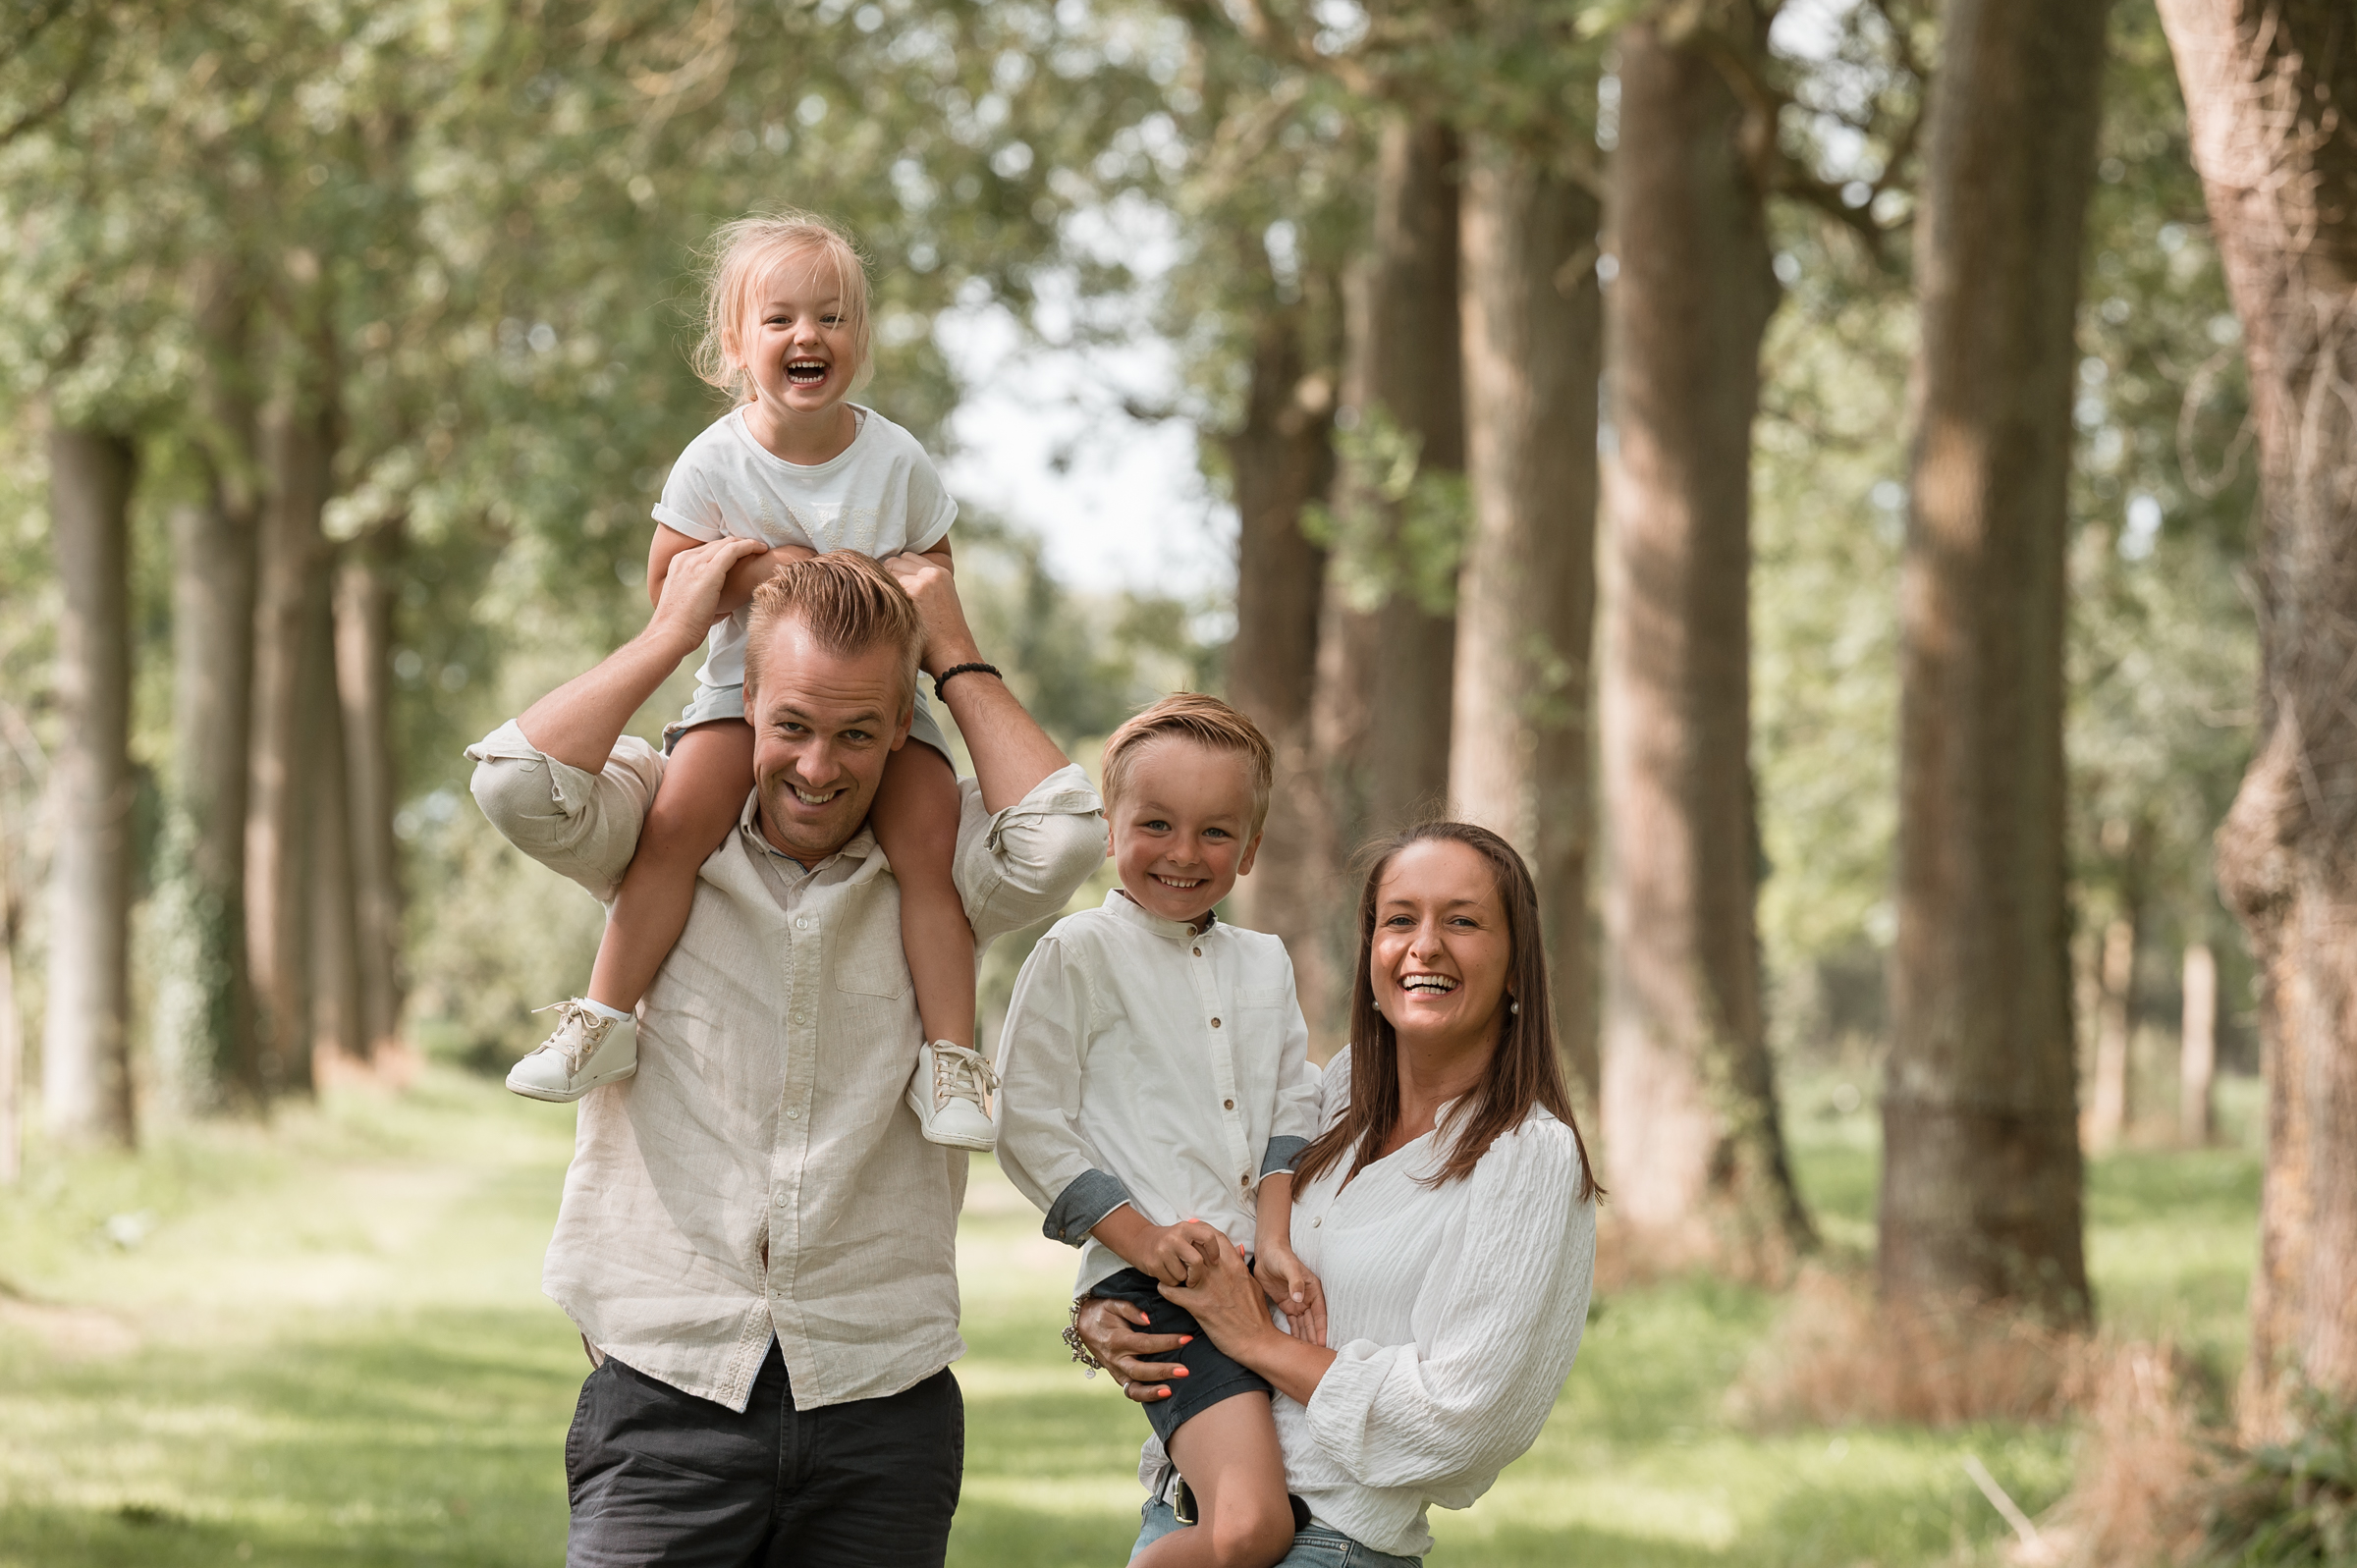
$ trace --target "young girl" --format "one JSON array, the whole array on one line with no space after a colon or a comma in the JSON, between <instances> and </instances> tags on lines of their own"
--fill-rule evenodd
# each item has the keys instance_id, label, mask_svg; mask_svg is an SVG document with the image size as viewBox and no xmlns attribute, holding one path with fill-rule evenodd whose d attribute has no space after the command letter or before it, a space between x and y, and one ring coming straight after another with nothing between
<instances>
[{"instance_id":1,"label":"young girl","mask_svg":"<svg viewBox=\"0 0 2357 1568\"><path fill-rule=\"evenodd\" d=\"M769 544L731 572L692 701L665 735L670 760L610 914L586 996L560 1004L557 1032L510 1073L510 1088L533 1098L565 1102L636 1070L631 1014L687 922L699 868L737 823L753 784L754 737L742 702L747 607L754 589L786 562L848 548L881 559L900 552L926 553L947 568L955 506L915 438L872 410L847 401L868 377L871 339L865 268L847 237L822 218L794 212L732 222L716 238L697 370L738 402L681 455L656 508L647 588L654 600L677 553L728 535ZM908 1097L934 1143L988 1150L994 1134L982 1100L990 1069L975 1052L975 945L951 876L960 803L944 737L919 690L908 740L889 761L868 818L900 887L903 938L925 1034Z\"/></svg>"}]
</instances>

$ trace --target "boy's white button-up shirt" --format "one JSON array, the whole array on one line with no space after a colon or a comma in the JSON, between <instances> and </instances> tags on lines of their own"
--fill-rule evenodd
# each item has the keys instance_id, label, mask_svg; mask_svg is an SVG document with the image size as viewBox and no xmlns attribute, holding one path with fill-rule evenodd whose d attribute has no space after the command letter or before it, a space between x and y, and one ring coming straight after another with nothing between
<instances>
[{"instance_id":1,"label":"boy's white button-up shirt","mask_svg":"<svg viewBox=\"0 0 2357 1568\"><path fill-rule=\"evenodd\" d=\"M738 827L702 865L687 924L638 1009L638 1068L632 1079L593 1089L579 1102L576 1151L543 1272L545 1289L601 1351L679 1389L741 1411L773 1337L781 1348L800 1410L901 1392L961 1355L955 1249L967 1157L927 1142L903 1097L921 1033L900 931L898 884L867 830L809 871L770 849L750 797ZM473 791L495 828L525 853L609 900L629 863L664 760L642 741L625 735L602 771L592 775L546 757L511 722L473 747ZM1104 857L1098 796L1077 767L1064 767L995 816L965 779L954 877L978 943L1053 915Z\"/></svg>"},{"instance_id":2,"label":"boy's white button-up shirt","mask_svg":"<svg viewBox=\"0 0 2357 1568\"><path fill-rule=\"evenodd\" d=\"M1082 1292L1128 1265L1087 1233L1124 1201L1156 1225L1200 1217L1245 1248L1253 1245L1257 1184L1263 1172L1287 1169L1317 1127L1318 1089L1288 956L1280 939L1214 921L1202 931L1151 915L1116 889L1101 907L1066 918L1041 940L1018 976L1001 1039L998 1160L1015 1186L1047 1213L1046 1235L1084 1249L1076 1288Z\"/></svg>"}]
</instances>

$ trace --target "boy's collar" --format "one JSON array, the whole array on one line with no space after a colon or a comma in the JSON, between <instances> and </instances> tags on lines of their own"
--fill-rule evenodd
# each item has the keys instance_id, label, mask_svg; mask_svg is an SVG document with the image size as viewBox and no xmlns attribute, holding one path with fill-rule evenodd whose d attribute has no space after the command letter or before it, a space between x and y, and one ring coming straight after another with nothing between
<instances>
[{"instance_id":1,"label":"boy's collar","mask_svg":"<svg viewBox=\"0 0 2357 1568\"><path fill-rule=\"evenodd\" d=\"M1129 919L1175 942L1199 937L1217 924L1216 910L1206 911L1200 927L1155 915L1140 905L1126 890L1118 886L1109 892L1103 907L1113 909Z\"/></svg>"}]
</instances>

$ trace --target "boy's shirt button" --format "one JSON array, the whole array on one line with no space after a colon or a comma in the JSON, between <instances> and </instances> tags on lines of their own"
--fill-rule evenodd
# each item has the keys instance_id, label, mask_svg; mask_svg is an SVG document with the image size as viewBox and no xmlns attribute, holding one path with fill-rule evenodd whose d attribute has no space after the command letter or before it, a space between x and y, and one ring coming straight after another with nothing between
<instances>
[{"instance_id":1,"label":"boy's shirt button","mask_svg":"<svg viewBox=\"0 0 2357 1568\"><path fill-rule=\"evenodd\" d=\"M1212 1028L1217 1029L1221 1027L1221 1019L1215 1016L1210 1020Z\"/></svg>"}]
</instances>

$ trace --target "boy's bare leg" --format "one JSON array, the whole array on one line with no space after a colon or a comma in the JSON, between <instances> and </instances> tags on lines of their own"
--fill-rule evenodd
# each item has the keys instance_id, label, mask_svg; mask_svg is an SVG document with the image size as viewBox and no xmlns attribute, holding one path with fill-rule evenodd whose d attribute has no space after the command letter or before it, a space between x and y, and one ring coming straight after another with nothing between
<instances>
[{"instance_id":1,"label":"boy's bare leg","mask_svg":"<svg viewBox=\"0 0 2357 1568\"><path fill-rule=\"evenodd\" d=\"M1295 1531L1268 1394L1250 1391L1222 1400L1189 1419L1174 1433L1168 1446L1172 1460L1194 1495L1198 1522L1160 1537L1131 1559L1131 1568L1270 1568L1288 1553Z\"/></svg>"},{"instance_id":2,"label":"boy's bare leg","mask_svg":"<svg viewBox=\"0 0 2357 1568\"><path fill-rule=\"evenodd\" d=\"M976 995L974 939L952 876L960 816L959 792L949 761L929 745L910 741L889 758L869 818L900 888L902 934L926 1042L943 1041L970 1049L976 1044Z\"/></svg>"},{"instance_id":3,"label":"boy's bare leg","mask_svg":"<svg viewBox=\"0 0 2357 1568\"><path fill-rule=\"evenodd\" d=\"M736 823L753 784L753 731L742 720L722 720L698 726L678 737L602 936L587 998L623 1012L632 1012L683 931L691 909L698 870Z\"/></svg>"}]
</instances>

